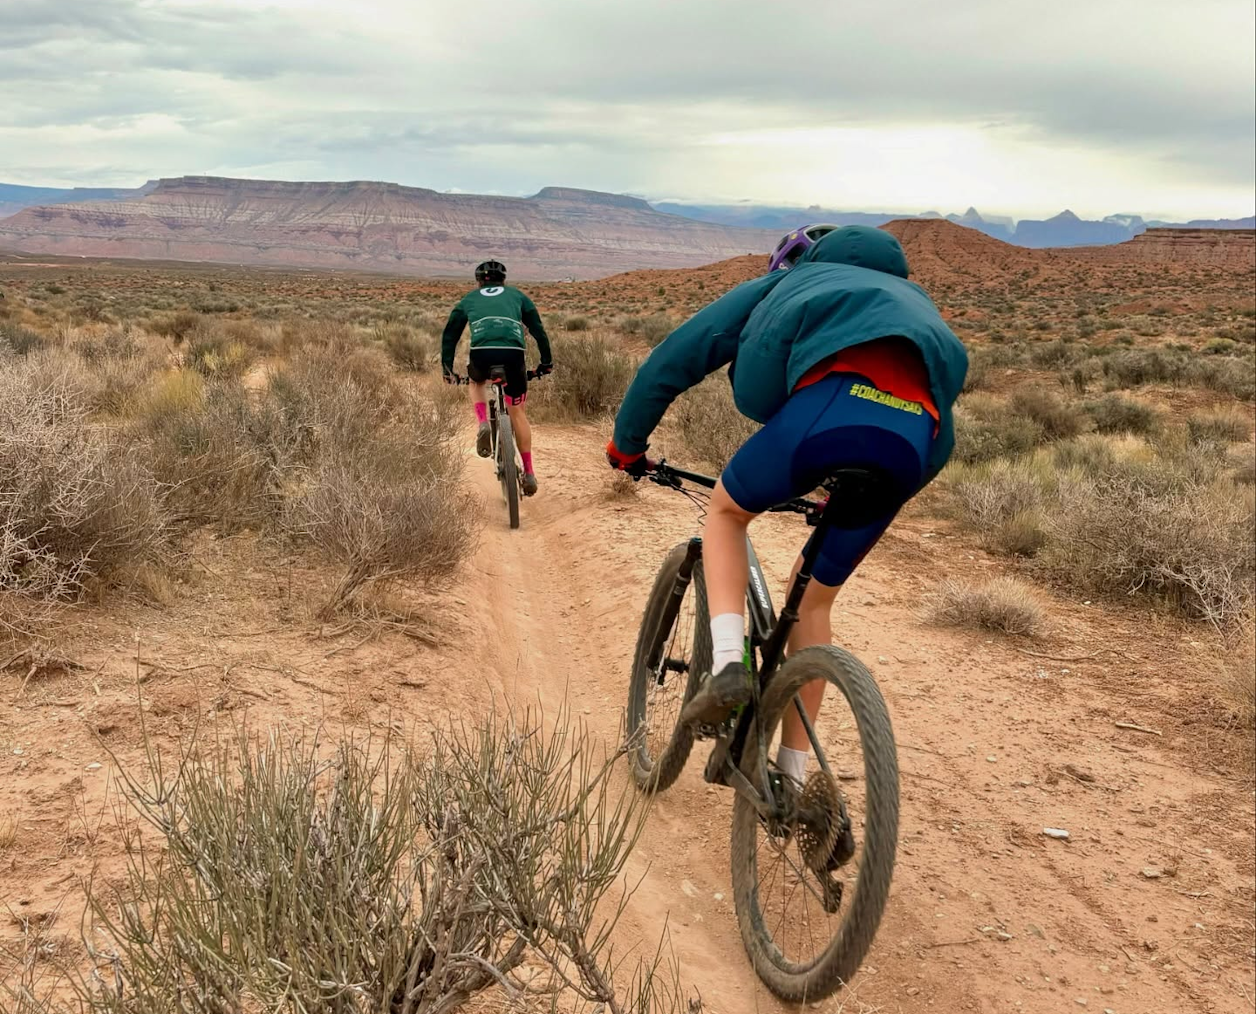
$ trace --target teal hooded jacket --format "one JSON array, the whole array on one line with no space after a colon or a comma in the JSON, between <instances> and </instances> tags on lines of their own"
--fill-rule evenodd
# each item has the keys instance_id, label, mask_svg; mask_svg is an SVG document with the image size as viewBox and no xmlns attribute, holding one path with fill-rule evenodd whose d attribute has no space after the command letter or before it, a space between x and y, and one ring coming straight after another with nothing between
<instances>
[{"instance_id":1,"label":"teal hooded jacket","mask_svg":"<svg viewBox=\"0 0 1256 1014\"><path fill-rule=\"evenodd\" d=\"M621 404L614 426L614 446L625 455L645 452L649 438L673 400L714 371L728 364L736 408L754 421L764 423L779 411L809 368L847 348L879 338L897 336L910 340L919 350L928 373L932 398L940 414L940 426L922 486L931 481L948 461L954 446L953 405L961 390L969 363L966 350L923 289L909 280L907 259L895 236L881 230L857 225L832 231L803 253L794 267L745 282L696 313L660 343L642 363Z\"/></svg>"}]
</instances>

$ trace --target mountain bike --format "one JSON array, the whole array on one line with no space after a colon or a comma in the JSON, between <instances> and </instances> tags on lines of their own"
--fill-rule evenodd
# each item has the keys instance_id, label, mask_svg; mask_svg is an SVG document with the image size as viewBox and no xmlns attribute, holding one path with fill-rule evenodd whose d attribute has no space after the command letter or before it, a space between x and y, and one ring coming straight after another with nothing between
<instances>
[{"instance_id":1,"label":"mountain bike","mask_svg":"<svg viewBox=\"0 0 1256 1014\"><path fill-rule=\"evenodd\" d=\"M520 523L519 508L522 491L523 470L514 439L513 429L505 401L504 386L506 382L505 367L495 366L490 369L488 382L493 388L493 394L488 400L489 419L492 436L492 445L491 459L494 463L508 512L510 529L517 529ZM544 375L528 370L526 376L529 381L537 380ZM470 385L470 378L459 376L456 382L461 385Z\"/></svg>"},{"instance_id":2,"label":"mountain bike","mask_svg":"<svg viewBox=\"0 0 1256 1014\"><path fill-rule=\"evenodd\" d=\"M885 513L890 480L875 471L847 468L823 482L827 500L796 498L770 510L803 514L813 529L779 618L774 611L761 565L749 540L748 633L744 660L754 677L751 701L717 726L687 727L678 716L711 668L712 649L700 537L675 545L660 567L643 614L631 674L628 708L628 750L634 778L640 789L657 794L675 782L696 740L715 741L704 772L706 782L733 788L731 867L735 908L745 949L758 976L773 993L789 1001L815 1001L831 994L853 977L870 947L886 904L896 853L899 795L896 747L885 702L870 672L850 653L837 647L813 647L783 657L826 530L861 527ZM787 708L799 713L818 767L802 785L775 769L768 752ZM701 502L703 495L685 485L714 489L717 479L658 463L645 477ZM824 680L841 693L825 700L827 749L805 712L797 691L813 680ZM839 786L839 779L858 782L860 774L839 765L855 747L863 753L861 805ZM851 719L832 715L842 700L849 708ZM795 954L789 941L810 944L810 952Z\"/></svg>"}]
</instances>

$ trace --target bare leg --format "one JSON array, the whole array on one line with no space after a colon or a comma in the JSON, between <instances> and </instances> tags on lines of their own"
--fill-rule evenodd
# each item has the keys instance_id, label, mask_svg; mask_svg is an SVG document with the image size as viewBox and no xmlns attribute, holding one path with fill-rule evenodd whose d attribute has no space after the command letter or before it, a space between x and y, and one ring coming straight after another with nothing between
<instances>
[{"instance_id":1,"label":"bare leg","mask_svg":"<svg viewBox=\"0 0 1256 1014\"><path fill-rule=\"evenodd\" d=\"M703 560L710 616L732 613L743 614L747 587L749 580L749 568L746 538L748 524L756 516L741 509L726 491L721 480L716 486L710 503L703 531Z\"/></svg>"},{"instance_id":2,"label":"bare leg","mask_svg":"<svg viewBox=\"0 0 1256 1014\"><path fill-rule=\"evenodd\" d=\"M507 410L511 422L516 445L521 454L530 454L532 449L531 432L529 422L522 404L516 406L507 404Z\"/></svg>"},{"instance_id":3,"label":"bare leg","mask_svg":"<svg viewBox=\"0 0 1256 1014\"><path fill-rule=\"evenodd\" d=\"M478 383L471 381L468 386L471 400L474 405L487 405L486 383ZM479 418L479 413L477 410L477 418Z\"/></svg>"},{"instance_id":4,"label":"bare leg","mask_svg":"<svg viewBox=\"0 0 1256 1014\"><path fill-rule=\"evenodd\" d=\"M792 630L788 642L788 652L792 654L805 648L831 644L831 610L840 588L822 584L813 578L804 595L799 610L799 619ZM782 746L809 753L810 745L804 726L795 708L788 708L782 720ZM816 680L800 688L799 694L808 717L814 726L825 690L825 680ZM802 562L801 554L794 566L791 578L797 574Z\"/></svg>"}]
</instances>

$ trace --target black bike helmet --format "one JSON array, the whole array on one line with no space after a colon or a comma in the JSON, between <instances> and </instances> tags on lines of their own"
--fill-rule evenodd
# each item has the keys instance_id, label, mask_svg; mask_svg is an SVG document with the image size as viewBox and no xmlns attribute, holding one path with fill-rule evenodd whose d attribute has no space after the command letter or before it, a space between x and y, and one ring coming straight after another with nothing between
<instances>
[{"instance_id":1,"label":"black bike helmet","mask_svg":"<svg viewBox=\"0 0 1256 1014\"><path fill-rule=\"evenodd\" d=\"M506 275L506 266L500 262L495 260L488 260L478 265L475 270L475 279L480 285L491 284L503 285Z\"/></svg>"}]
</instances>

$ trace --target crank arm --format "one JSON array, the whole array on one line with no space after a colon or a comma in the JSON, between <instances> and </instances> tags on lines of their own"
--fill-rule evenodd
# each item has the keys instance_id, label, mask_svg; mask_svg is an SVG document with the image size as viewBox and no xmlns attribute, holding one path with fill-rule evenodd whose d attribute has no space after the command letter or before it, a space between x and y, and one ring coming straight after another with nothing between
<instances>
[{"instance_id":1,"label":"crank arm","mask_svg":"<svg viewBox=\"0 0 1256 1014\"><path fill-rule=\"evenodd\" d=\"M730 765L726 767L726 776L730 785L753 806L762 818L770 819L776 816L774 804L769 800L765 800L744 775L739 770Z\"/></svg>"}]
</instances>

